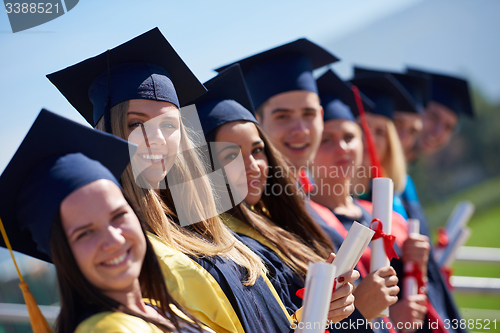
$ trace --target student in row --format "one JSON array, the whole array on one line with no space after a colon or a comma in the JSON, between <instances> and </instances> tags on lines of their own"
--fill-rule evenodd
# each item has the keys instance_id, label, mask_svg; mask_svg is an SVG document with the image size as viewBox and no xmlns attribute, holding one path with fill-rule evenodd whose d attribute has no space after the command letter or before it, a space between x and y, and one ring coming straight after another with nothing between
<instances>
[{"instance_id":1,"label":"student in row","mask_svg":"<svg viewBox=\"0 0 500 333\"><path fill-rule=\"evenodd\" d=\"M143 215L148 228L148 237L154 247L168 287L174 299L203 323L218 332L285 332L290 330L291 319L272 285L265 275L265 268L260 258L232 234L219 217L212 187L190 136L185 129L180 108L206 91L159 31L154 29L107 52L47 76L91 125L139 145L138 151L131 159L132 163L121 177L122 185L134 208Z\"/></svg>"},{"instance_id":2,"label":"student in row","mask_svg":"<svg viewBox=\"0 0 500 333\"><path fill-rule=\"evenodd\" d=\"M139 217L124 197L118 180L129 162L129 150L134 151L135 147L120 139L91 129L46 111L42 110L19 148L0 178L1 199L0 214L14 250L54 264L58 280L61 309L55 325L55 332L124 332L213 332L200 326L199 322L176 302L169 293L164 282L159 263Z\"/></svg>"}]
</instances>

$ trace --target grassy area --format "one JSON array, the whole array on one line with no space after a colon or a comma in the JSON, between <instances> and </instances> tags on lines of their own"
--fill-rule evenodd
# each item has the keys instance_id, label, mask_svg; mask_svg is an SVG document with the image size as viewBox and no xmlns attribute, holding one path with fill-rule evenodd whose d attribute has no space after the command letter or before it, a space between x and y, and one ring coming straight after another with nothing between
<instances>
[{"instance_id":1,"label":"grassy area","mask_svg":"<svg viewBox=\"0 0 500 333\"><path fill-rule=\"evenodd\" d=\"M454 293L454 297L464 319L488 319L492 320L496 319L497 323L495 331L492 321L489 330L481 329L477 329L469 330L469 332L500 332L500 295L496 294L468 294ZM468 226L472 229L472 233L466 245L468 246L491 247L500 247L500 207L492 207L477 211L471 220ZM500 264L493 264L470 262L454 262L453 267L455 276L470 276L483 277L500 278Z\"/></svg>"},{"instance_id":2,"label":"grassy area","mask_svg":"<svg viewBox=\"0 0 500 333\"><path fill-rule=\"evenodd\" d=\"M451 196L441 202L424 207L426 212L429 224L433 230L445 224L453 209L458 202L466 200L470 201L475 205L476 213L469 224L472 225L480 221L479 217L486 214L489 219L496 217L491 211L492 207L496 207L497 213L500 212L500 177L496 177L485 182ZM500 235L500 223L497 223L491 231L489 239L495 235ZM500 240L492 245L486 245L482 244L479 246L489 246L496 247L500 246ZM479 237L472 235L471 240ZM497 214L496 221L500 222Z\"/></svg>"},{"instance_id":3,"label":"grassy area","mask_svg":"<svg viewBox=\"0 0 500 333\"><path fill-rule=\"evenodd\" d=\"M491 247L500 248L500 177L493 179L457 194L438 204L426 207L426 212L429 217L429 223L433 230L445 223L456 203L465 200L471 201L476 207L475 213L469 222L468 226L473 231L465 246ZM468 294L455 292L454 297L463 317L467 319L488 319L497 321L495 330L492 322L489 329L468 329L469 332L500 332L500 294ZM455 276L463 276L500 278L500 264L491 264L475 262L455 262L453 266Z\"/></svg>"}]
</instances>

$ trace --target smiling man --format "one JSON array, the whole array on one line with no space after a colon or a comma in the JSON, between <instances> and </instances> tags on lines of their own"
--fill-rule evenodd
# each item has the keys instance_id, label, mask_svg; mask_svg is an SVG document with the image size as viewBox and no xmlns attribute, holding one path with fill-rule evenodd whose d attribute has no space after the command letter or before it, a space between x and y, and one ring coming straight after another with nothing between
<instances>
[{"instance_id":1,"label":"smiling man","mask_svg":"<svg viewBox=\"0 0 500 333\"><path fill-rule=\"evenodd\" d=\"M316 83L312 74L313 70L338 61L336 57L326 50L306 39L301 39L237 61L240 65L251 96L257 119L266 133L271 139L275 145L289 160L297 168L308 168L318 149L323 129L323 110L321 106ZM217 71L220 71L228 66L224 66Z\"/></svg>"}]
</instances>

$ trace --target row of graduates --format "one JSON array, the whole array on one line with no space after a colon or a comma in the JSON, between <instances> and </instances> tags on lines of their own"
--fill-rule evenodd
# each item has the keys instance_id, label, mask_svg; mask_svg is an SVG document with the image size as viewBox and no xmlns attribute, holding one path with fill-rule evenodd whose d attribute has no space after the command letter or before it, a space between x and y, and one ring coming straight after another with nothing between
<instances>
[{"instance_id":1,"label":"row of graduates","mask_svg":"<svg viewBox=\"0 0 500 333\"><path fill-rule=\"evenodd\" d=\"M334 178L327 170L332 167L360 166L363 162L363 135L355 117L358 106L349 85L330 71L316 81L311 71L339 60L334 55L305 38L268 50L219 69L219 75L204 84L200 83L157 28L114 48L47 76L75 108L97 131L43 110L0 178L0 215L14 250L54 263L60 288L61 310L55 329L60 332L164 332L290 332L301 319L301 297L309 262L332 261L353 221L369 225L372 206L368 200L352 199L349 191L305 191L343 184L343 189L352 189L350 172ZM393 215L393 232L397 237L395 248L401 259L393 259L392 266L369 273L370 249L366 250L356 269L336 278L344 286L332 291L328 318L330 323L380 319L391 333L399 323L440 322L437 329L445 333L444 321L460 317L432 255L427 234L407 237L406 219L396 211ZM397 182L390 166L398 153L390 124L394 110L416 113L420 110L409 92L392 74L369 71L357 74L353 81L362 92L362 103L373 128L380 124L387 144L376 147L386 173ZM428 293L398 299L405 261L416 263ZM410 217L417 217L426 225L418 199L404 200L404 185L393 203ZM195 105L197 117L186 120L190 105ZM390 306L390 318L375 318L386 308ZM352 325L341 325L329 331L351 330ZM310 185L305 168L314 176L315 187ZM229 207L221 203L224 196L232 198ZM445 98L451 98L453 90L446 90ZM372 330L363 324L355 330ZM435 97L436 102L447 105L445 100ZM225 181L217 188L217 176ZM414 75L432 82L427 75ZM421 330L432 330L428 324Z\"/></svg>"}]
</instances>

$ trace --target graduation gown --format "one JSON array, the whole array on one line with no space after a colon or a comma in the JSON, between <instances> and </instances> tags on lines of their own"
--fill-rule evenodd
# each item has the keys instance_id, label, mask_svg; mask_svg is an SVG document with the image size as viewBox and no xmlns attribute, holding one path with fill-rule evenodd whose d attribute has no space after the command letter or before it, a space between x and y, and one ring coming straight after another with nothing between
<instances>
[{"instance_id":1,"label":"graduation gown","mask_svg":"<svg viewBox=\"0 0 500 333\"><path fill-rule=\"evenodd\" d=\"M155 325L138 317L120 312L112 312L108 311L104 312L100 312L96 311L88 316L79 324L75 330L75 333L134 333L138 332L145 333L162 333L163 331ZM189 319L183 313L174 306L172 306L172 309L176 315L189 322ZM193 328L187 328L187 327L181 330L182 333L194 333L198 331ZM203 326L203 333L215 333L210 329Z\"/></svg>"},{"instance_id":2,"label":"graduation gown","mask_svg":"<svg viewBox=\"0 0 500 333\"><path fill-rule=\"evenodd\" d=\"M227 226L232 230L237 233L242 241L263 259L268 269L268 277L283 301L292 318L300 322L300 311L296 312L302 305L302 299L296 295L297 291L305 287L305 276L300 276L291 269L288 263L289 261L275 246L266 239L257 231L250 226L240 220L225 214L222 217ZM349 327L345 329L330 329L331 332L346 332L350 331L363 332L373 332L372 330L360 325L355 328L349 325L351 321L358 324L358 320L365 320L359 311L355 310L350 316L339 323L339 327Z\"/></svg>"},{"instance_id":3,"label":"graduation gown","mask_svg":"<svg viewBox=\"0 0 500 333\"><path fill-rule=\"evenodd\" d=\"M230 260L220 256L200 258L190 257L171 248L153 234L147 234L153 245L161 266L169 292L175 300L200 321L217 332L245 332L249 333L258 332L290 332L291 320L285 307L270 281L263 274L253 286L244 286L242 282L245 277L245 271Z\"/></svg>"}]
</instances>

